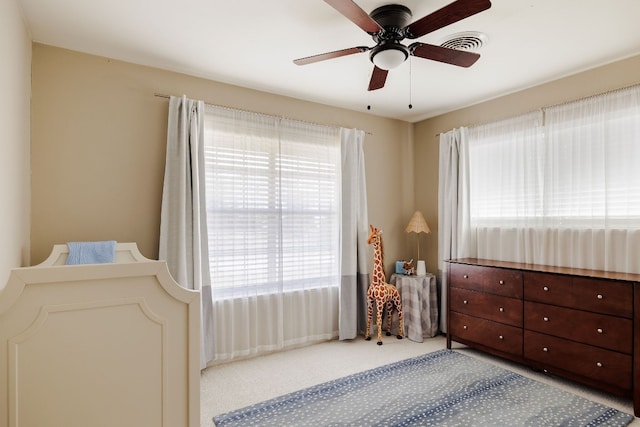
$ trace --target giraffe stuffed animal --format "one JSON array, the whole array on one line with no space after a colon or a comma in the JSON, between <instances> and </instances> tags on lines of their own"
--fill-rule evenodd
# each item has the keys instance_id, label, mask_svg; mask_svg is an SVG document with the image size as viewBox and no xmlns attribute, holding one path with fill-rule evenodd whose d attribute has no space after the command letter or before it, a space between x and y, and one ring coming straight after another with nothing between
<instances>
[{"instance_id":1,"label":"giraffe stuffed animal","mask_svg":"<svg viewBox=\"0 0 640 427\"><path fill-rule=\"evenodd\" d=\"M403 314L400 294L396 288L386 282L386 277L384 272L383 259L382 229L377 229L372 225L370 225L370 232L367 241L368 244L373 244L374 250L374 266L372 280L367 293L367 311L368 315L365 336L365 340L370 340L370 327L372 319L373 309L374 303L376 306L376 321L378 337L377 345L382 345L382 323L383 311L386 306L388 316L387 323L387 336L391 336L391 328L392 318L394 307L398 314L398 330L397 339L403 339Z\"/></svg>"}]
</instances>

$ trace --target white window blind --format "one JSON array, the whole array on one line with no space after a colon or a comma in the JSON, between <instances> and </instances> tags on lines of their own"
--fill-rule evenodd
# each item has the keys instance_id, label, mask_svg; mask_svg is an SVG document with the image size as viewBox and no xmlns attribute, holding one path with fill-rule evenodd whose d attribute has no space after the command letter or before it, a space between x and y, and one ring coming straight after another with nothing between
<instances>
[{"instance_id":1,"label":"white window blind","mask_svg":"<svg viewBox=\"0 0 640 427\"><path fill-rule=\"evenodd\" d=\"M487 225L500 225L507 221L514 223L523 218L533 219L542 215L543 184L540 170L541 160L545 158L541 126L541 113L532 113L518 117L469 129L469 170L470 192L470 215L472 223Z\"/></svg>"},{"instance_id":2,"label":"white window blind","mask_svg":"<svg viewBox=\"0 0 640 427\"><path fill-rule=\"evenodd\" d=\"M207 105L205 124L205 158L210 265L214 298L223 298L285 291L317 287L337 286L339 282L339 249L340 129Z\"/></svg>"},{"instance_id":3,"label":"white window blind","mask_svg":"<svg viewBox=\"0 0 640 427\"><path fill-rule=\"evenodd\" d=\"M640 87L634 87L561 105L519 117L469 129L470 218L472 224L480 226L543 226L577 228L593 228L616 227L628 229L640 228L640 118Z\"/></svg>"}]
</instances>

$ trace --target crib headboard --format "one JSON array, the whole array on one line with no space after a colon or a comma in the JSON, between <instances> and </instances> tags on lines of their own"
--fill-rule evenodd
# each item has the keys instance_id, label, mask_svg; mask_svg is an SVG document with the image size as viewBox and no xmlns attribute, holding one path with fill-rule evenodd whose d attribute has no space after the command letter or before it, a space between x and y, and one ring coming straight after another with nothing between
<instances>
[{"instance_id":1,"label":"crib headboard","mask_svg":"<svg viewBox=\"0 0 640 427\"><path fill-rule=\"evenodd\" d=\"M5 287L0 292L0 427L53 426L198 426L200 422L200 293L180 287L172 278L165 262L148 260L141 255L134 244L118 244L122 257L116 256L116 263L65 266L65 248L57 248L42 265L13 269Z\"/></svg>"}]
</instances>

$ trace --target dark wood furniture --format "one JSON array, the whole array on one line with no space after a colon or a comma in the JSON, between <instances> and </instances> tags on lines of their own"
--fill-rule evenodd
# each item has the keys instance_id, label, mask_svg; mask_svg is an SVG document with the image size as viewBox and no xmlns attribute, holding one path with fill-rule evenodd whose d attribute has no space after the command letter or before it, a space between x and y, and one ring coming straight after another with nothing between
<instances>
[{"instance_id":1,"label":"dark wood furniture","mask_svg":"<svg viewBox=\"0 0 640 427\"><path fill-rule=\"evenodd\" d=\"M640 326L640 275L475 259L448 260L447 313L447 349L455 341L494 355L533 367L616 395L633 398L635 416L640 416L640 331L635 330L634 325Z\"/></svg>"}]
</instances>

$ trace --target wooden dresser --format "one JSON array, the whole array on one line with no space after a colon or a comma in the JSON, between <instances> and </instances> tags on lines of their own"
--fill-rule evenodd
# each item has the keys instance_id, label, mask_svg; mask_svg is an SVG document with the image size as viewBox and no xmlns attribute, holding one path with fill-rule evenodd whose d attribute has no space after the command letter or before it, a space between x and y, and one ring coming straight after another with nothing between
<instances>
[{"instance_id":1,"label":"wooden dresser","mask_svg":"<svg viewBox=\"0 0 640 427\"><path fill-rule=\"evenodd\" d=\"M640 325L640 275L475 259L457 259L448 262L447 312L447 349L455 341L504 358L608 392L633 399L635 415L640 417L640 332L634 333L634 325Z\"/></svg>"}]
</instances>

